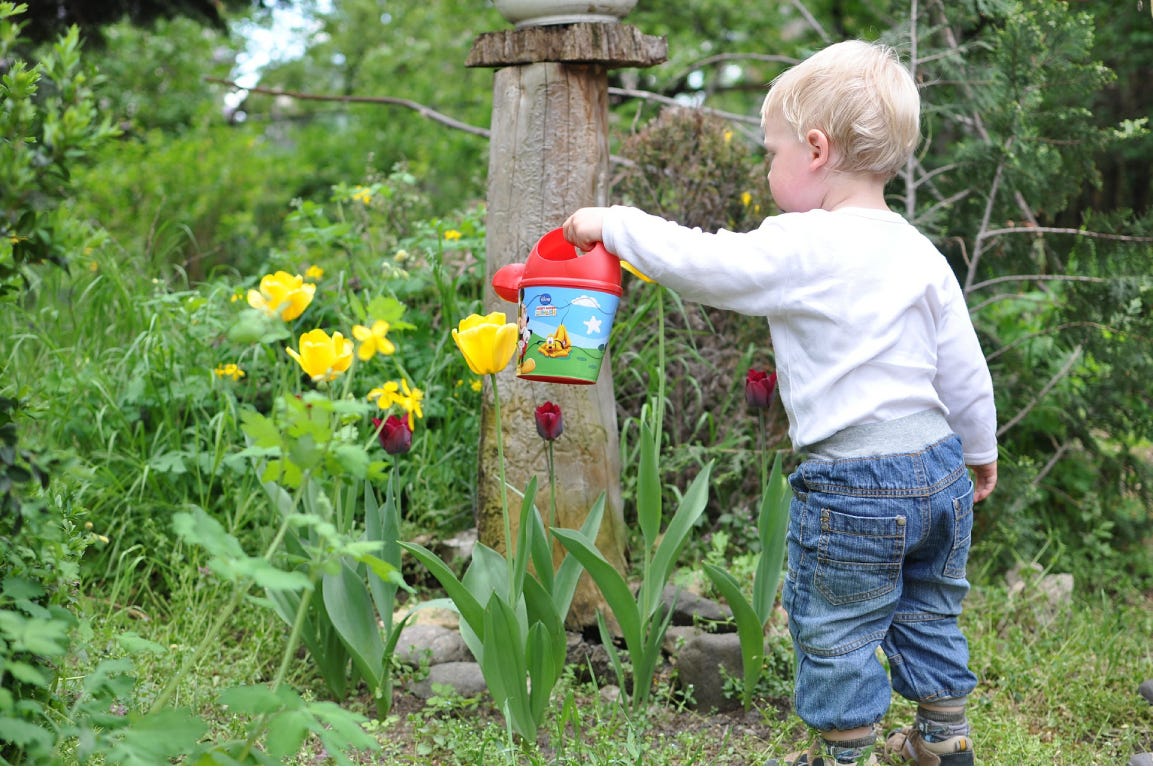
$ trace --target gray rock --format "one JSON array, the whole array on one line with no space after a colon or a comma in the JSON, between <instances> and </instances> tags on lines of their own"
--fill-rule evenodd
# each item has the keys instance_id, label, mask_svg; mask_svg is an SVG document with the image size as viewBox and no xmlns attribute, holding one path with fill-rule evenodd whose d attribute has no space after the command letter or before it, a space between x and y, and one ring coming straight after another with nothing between
<instances>
[{"instance_id":1,"label":"gray rock","mask_svg":"<svg viewBox=\"0 0 1153 768\"><path fill-rule=\"evenodd\" d=\"M690 688L696 709L703 712L716 711L731 711L740 707L739 700L728 699L724 692L724 673L731 677L740 677L743 673L743 663L738 636L734 633L720 634L706 634L688 637L674 663L680 684L686 688Z\"/></svg>"},{"instance_id":2,"label":"gray rock","mask_svg":"<svg viewBox=\"0 0 1153 768\"><path fill-rule=\"evenodd\" d=\"M1128 765L1133 766L1153 766L1153 753L1147 752L1143 752L1132 756Z\"/></svg>"},{"instance_id":3,"label":"gray rock","mask_svg":"<svg viewBox=\"0 0 1153 768\"><path fill-rule=\"evenodd\" d=\"M595 682L601 687L616 680L615 673L607 650L603 644L587 642L580 633L567 632L566 664L572 667L577 680L581 682Z\"/></svg>"},{"instance_id":4,"label":"gray rock","mask_svg":"<svg viewBox=\"0 0 1153 768\"><path fill-rule=\"evenodd\" d=\"M1138 692L1146 701L1153 705L1153 679L1145 681L1139 685Z\"/></svg>"},{"instance_id":5,"label":"gray rock","mask_svg":"<svg viewBox=\"0 0 1153 768\"><path fill-rule=\"evenodd\" d=\"M693 625L699 620L719 622L730 621L732 616L731 611L721 604L697 594L687 589L668 584L662 592L662 601L666 609L671 608L673 612L672 624L678 626Z\"/></svg>"},{"instance_id":6,"label":"gray rock","mask_svg":"<svg viewBox=\"0 0 1153 768\"><path fill-rule=\"evenodd\" d=\"M426 700L434 695L433 685L447 685L460 695L467 698L475 697L487 693L488 689L478 663L474 662L459 661L438 664L430 668L427 678L414 682L409 689L419 697Z\"/></svg>"},{"instance_id":7,"label":"gray rock","mask_svg":"<svg viewBox=\"0 0 1153 768\"><path fill-rule=\"evenodd\" d=\"M437 665L451 662L474 661L473 657L458 630L430 624L414 624L405 627L401 632L394 655L398 661L419 668L422 664Z\"/></svg>"}]
</instances>

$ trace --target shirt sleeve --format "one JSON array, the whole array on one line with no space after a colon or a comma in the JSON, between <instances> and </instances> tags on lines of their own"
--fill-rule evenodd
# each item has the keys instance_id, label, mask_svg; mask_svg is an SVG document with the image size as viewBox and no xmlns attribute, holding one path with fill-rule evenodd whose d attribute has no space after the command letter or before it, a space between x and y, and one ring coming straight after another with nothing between
<instances>
[{"instance_id":1,"label":"shirt sleeve","mask_svg":"<svg viewBox=\"0 0 1153 768\"><path fill-rule=\"evenodd\" d=\"M750 315L767 315L775 297L779 297L784 260L779 256L787 251L784 234L773 232L736 233L725 230L709 233L697 228L690 228L631 207L613 206L605 212L602 238L606 249L631 265L656 282L677 292L683 299Z\"/></svg>"},{"instance_id":2,"label":"shirt sleeve","mask_svg":"<svg viewBox=\"0 0 1153 768\"><path fill-rule=\"evenodd\" d=\"M989 464L997 460L996 412L991 375L960 289L954 282L955 289L944 308L938 339L937 374L933 383L949 412L947 419L954 432L961 437L965 462L969 465Z\"/></svg>"}]
</instances>

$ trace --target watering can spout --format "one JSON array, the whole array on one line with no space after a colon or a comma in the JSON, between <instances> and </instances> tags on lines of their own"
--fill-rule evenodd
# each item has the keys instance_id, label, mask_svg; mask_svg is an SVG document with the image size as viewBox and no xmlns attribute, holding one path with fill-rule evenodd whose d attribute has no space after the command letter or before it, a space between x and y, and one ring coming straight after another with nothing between
<instances>
[{"instance_id":1,"label":"watering can spout","mask_svg":"<svg viewBox=\"0 0 1153 768\"><path fill-rule=\"evenodd\" d=\"M497 270L492 279L493 289L498 296L505 301L515 304L519 298L519 292L526 265L522 263L512 263L504 266Z\"/></svg>"}]
</instances>

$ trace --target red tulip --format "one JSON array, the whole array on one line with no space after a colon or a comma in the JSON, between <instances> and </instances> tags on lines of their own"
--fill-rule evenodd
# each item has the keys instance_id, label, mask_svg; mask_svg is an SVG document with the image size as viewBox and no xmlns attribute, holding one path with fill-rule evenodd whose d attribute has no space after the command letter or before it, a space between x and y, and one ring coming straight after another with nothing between
<instances>
[{"instance_id":1,"label":"red tulip","mask_svg":"<svg viewBox=\"0 0 1153 768\"><path fill-rule=\"evenodd\" d=\"M559 405L547 401L535 410L536 427L539 435L546 441L555 441L563 432L564 427L562 413Z\"/></svg>"},{"instance_id":2,"label":"red tulip","mask_svg":"<svg viewBox=\"0 0 1153 768\"><path fill-rule=\"evenodd\" d=\"M395 455L408 452L411 447L413 434L406 419L396 415L389 415L385 421L373 417L372 422L376 428L381 445L387 453Z\"/></svg>"},{"instance_id":3,"label":"red tulip","mask_svg":"<svg viewBox=\"0 0 1153 768\"><path fill-rule=\"evenodd\" d=\"M749 369L746 377L745 388L746 403L752 409L768 409L776 388L777 374L753 369Z\"/></svg>"}]
</instances>

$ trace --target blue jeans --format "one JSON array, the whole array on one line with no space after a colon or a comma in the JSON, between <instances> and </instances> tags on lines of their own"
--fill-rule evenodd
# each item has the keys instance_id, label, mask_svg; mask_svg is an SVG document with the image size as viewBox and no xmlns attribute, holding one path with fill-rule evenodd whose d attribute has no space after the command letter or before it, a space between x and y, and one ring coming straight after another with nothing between
<instances>
[{"instance_id":1,"label":"blue jeans","mask_svg":"<svg viewBox=\"0 0 1153 768\"><path fill-rule=\"evenodd\" d=\"M863 458L804 461L789 478L793 490L788 535L788 570L782 597L796 651L795 709L799 717L816 730L846 730L877 723L887 711L893 689L909 700L925 702L967 696L978 682L968 667L968 645L956 622L969 587L965 572L972 531L972 483L964 465L959 438L951 436L918 451ZM880 646L888 658L892 683L875 651Z\"/></svg>"}]
</instances>

